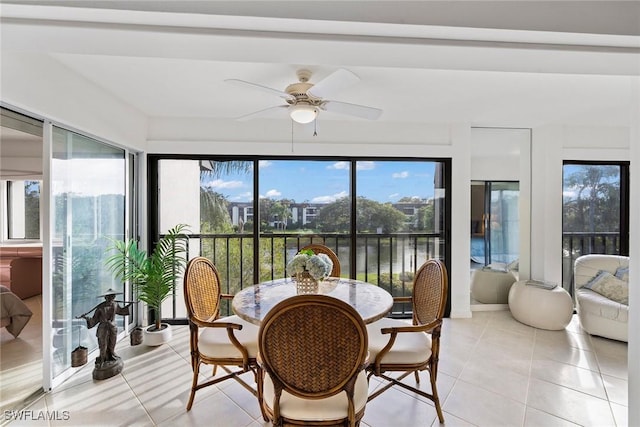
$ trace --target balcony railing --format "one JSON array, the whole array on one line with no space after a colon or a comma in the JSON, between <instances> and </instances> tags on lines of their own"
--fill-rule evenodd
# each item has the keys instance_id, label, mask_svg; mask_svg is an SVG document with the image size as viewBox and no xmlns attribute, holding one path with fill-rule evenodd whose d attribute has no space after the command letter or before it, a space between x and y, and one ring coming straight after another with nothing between
<instances>
[{"instance_id":1,"label":"balcony railing","mask_svg":"<svg viewBox=\"0 0 640 427\"><path fill-rule=\"evenodd\" d=\"M254 248L255 240L253 234L197 234L189 235L189 257L204 256L211 260L219 270L223 293L234 294L246 287L259 282L286 277L286 264L301 248L310 243L322 243L331 248L338 256L341 266L342 276L356 278L384 288L394 296L409 296L412 292L412 283L415 272L420 265L430 258L443 258L444 250L444 237L439 233L358 234L352 242L351 236L337 233L315 234L263 233L259 235L259 248ZM177 321L184 317L182 293L178 290L173 300L173 320ZM410 304L396 304L391 312L394 316L409 317L411 308ZM228 302L222 309L222 315L231 314ZM355 254L350 253L353 243ZM162 311L167 315L171 312L166 309Z\"/></svg>"},{"instance_id":2,"label":"balcony railing","mask_svg":"<svg viewBox=\"0 0 640 427\"><path fill-rule=\"evenodd\" d=\"M590 254L598 254L621 255L621 238L619 232L563 232L563 273L562 277L563 283L563 287L573 296L573 268L575 260L580 256Z\"/></svg>"}]
</instances>

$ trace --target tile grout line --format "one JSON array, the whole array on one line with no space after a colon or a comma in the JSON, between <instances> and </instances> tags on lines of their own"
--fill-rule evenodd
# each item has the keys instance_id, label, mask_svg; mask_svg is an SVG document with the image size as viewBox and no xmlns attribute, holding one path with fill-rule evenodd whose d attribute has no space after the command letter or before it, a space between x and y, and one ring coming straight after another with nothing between
<instances>
[{"instance_id":1,"label":"tile grout line","mask_svg":"<svg viewBox=\"0 0 640 427\"><path fill-rule=\"evenodd\" d=\"M531 380L533 367L533 363L536 346L538 342L538 330L534 327L533 336L533 343L530 356L529 363L528 375L527 380L527 386L525 394L524 412L522 421L522 425L525 426L527 419L527 410L529 407L528 402L529 404L529 396L531 384Z\"/></svg>"},{"instance_id":2,"label":"tile grout line","mask_svg":"<svg viewBox=\"0 0 640 427\"><path fill-rule=\"evenodd\" d=\"M444 413L444 407L447 401L451 396L459 381L466 383L466 382L460 379L460 377L464 371L471 358L470 356L464 364L458 375L454 377L454 382L446 398L441 402L441 406ZM488 319L483 326L482 331L470 352L471 355L475 354L475 352L485 334L488 327L490 323L491 319ZM475 423L451 412L448 413L469 423L475 426Z\"/></svg>"},{"instance_id":3,"label":"tile grout line","mask_svg":"<svg viewBox=\"0 0 640 427\"><path fill-rule=\"evenodd\" d=\"M616 426L619 425L614 412L608 390L607 389L600 364L600 359L597 352L592 339L592 337L589 333L588 337L590 344L593 349L594 357L596 358L596 362L598 367L598 374L602 382L604 391L612 418Z\"/></svg>"}]
</instances>

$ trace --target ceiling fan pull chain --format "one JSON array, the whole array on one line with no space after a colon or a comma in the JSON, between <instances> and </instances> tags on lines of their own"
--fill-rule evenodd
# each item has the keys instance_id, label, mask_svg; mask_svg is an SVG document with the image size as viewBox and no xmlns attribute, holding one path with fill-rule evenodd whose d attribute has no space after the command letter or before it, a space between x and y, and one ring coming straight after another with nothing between
<instances>
[{"instance_id":1,"label":"ceiling fan pull chain","mask_svg":"<svg viewBox=\"0 0 640 427\"><path fill-rule=\"evenodd\" d=\"M292 118L291 120L291 151L293 154L294 150L294 122Z\"/></svg>"},{"instance_id":2,"label":"ceiling fan pull chain","mask_svg":"<svg viewBox=\"0 0 640 427\"><path fill-rule=\"evenodd\" d=\"M314 137L317 136L317 116L314 120L314 131L313 135Z\"/></svg>"}]
</instances>

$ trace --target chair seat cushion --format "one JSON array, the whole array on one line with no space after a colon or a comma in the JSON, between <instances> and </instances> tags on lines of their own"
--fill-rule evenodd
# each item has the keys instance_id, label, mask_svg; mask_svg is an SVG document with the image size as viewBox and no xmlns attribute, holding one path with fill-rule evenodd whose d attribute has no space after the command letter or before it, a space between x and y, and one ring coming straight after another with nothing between
<instances>
[{"instance_id":1,"label":"chair seat cushion","mask_svg":"<svg viewBox=\"0 0 640 427\"><path fill-rule=\"evenodd\" d=\"M421 332L410 333L399 333L392 348L384 357L381 363L390 364L417 364L426 362L431 356L431 338L429 334ZM384 318L367 325L370 359L373 362L379 353L388 342L391 335L381 333L381 328L407 326L411 323L398 319Z\"/></svg>"},{"instance_id":2,"label":"chair seat cushion","mask_svg":"<svg viewBox=\"0 0 640 427\"><path fill-rule=\"evenodd\" d=\"M242 353L230 342L226 328L200 328L200 333L198 342L198 346L200 353L208 357L217 358L242 358ZM258 352L258 347L257 342L259 327L246 321L235 315L218 319L215 323L223 322L240 324L244 327L242 329L233 331L236 337L241 344L246 347L250 358L255 358Z\"/></svg>"},{"instance_id":3,"label":"chair seat cushion","mask_svg":"<svg viewBox=\"0 0 640 427\"><path fill-rule=\"evenodd\" d=\"M309 421L327 421L345 419L348 415L348 403L346 392L343 391L333 396L326 398L313 400L300 398L283 391L280 401L280 410L281 416L292 420ZM366 373L364 369L357 377L354 393L354 405L356 414L364 408L367 402L368 392L368 383ZM269 375L265 374L263 393L264 401L267 406L272 409L275 394L273 384Z\"/></svg>"}]
</instances>

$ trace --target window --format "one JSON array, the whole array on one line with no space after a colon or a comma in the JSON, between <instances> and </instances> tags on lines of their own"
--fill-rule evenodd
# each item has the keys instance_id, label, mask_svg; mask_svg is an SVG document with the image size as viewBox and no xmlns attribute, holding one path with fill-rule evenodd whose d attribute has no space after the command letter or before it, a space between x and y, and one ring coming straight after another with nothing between
<instances>
[{"instance_id":1,"label":"window","mask_svg":"<svg viewBox=\"0 0 640 427\"><path fill-rule=\"evenodd\" d=\"M628 255L629 243L629 217L628 204L629 162L574 162L566 161L563 167L563 285L568 291L572 292L573 265L577 257L588 254Z\"/></svg>"},{"instance_id":2,"label":"window","mask_svg":"<svg viewBox=\"0 0 640 427\"><path fill-rule=\"evenodd\" d=\"M40 193L41 181L24 181L14 180L12 181L7 181L7 198L6 202L7 210L7 235L9 239L27 239L40 240Z\"/></svg>"},{"instance_id":3,"label":"window","mask_svg":"<svg viewBox=\"0 0 640 427\"><path fill-rule=\"evenodd\" d=\"M287 261L302 247L310 243L323 243L335 251L340 260L342 275L370 282L388 290L394 295L410 295L413 273L427 258L447 259L445 239L448 213L446 190L448 161L423 159L267 158L173 158L158 155L149 157L149 205L151 218L157 215L157 229L150 230L150 244L167 228L178 223L191 224L190 257L201 255L212 260L219 270L223 292L233 294L254 283L285 277ZM178 297L162 312L168 314L174 306L174 319L186 316ZM411 307L395 307L401 316Z\"/></svg>"}]
</instances>

